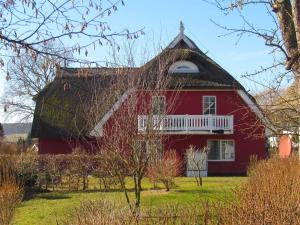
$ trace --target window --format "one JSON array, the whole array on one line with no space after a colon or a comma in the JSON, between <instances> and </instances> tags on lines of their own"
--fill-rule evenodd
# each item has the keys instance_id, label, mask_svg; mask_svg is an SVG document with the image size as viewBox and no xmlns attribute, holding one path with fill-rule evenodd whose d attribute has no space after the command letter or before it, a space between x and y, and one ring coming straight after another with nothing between
<instances>
[{"instance_id":1,"label":"window","mask_svg":"<svg viewBox=\"0 0 300 225\"><path fill-rule=\"evenodd\" d=\"M214 96L203 96L203 114L206 115L216 115L216 97Z\"/></svg>"},{"instance_id":2,"label":"window","mask_svg":"<svg viewBox=\"0 0 300 225\"><path fill-rule=\"evenodd\" d=\"M193 63L189 61L181 60L183 61L178 61L172 64L169 69L169 73L199 73L199 70L197 66Z\"/></svg>"},{"instance_id":3,"label":"window","mask_svg":"<svg viewBox=\"0 0 300 225\"><path fill-rule=\"evenodd\" d=\"M163 154L163 148L162 143L160 139L155 139L157 140L151 140L147 141L146 151L150 161L155 161L160 160Z\"/></svg>"},{"instance_id":4,"label":"window","mask_svg":"<svg viewBox=\"0 0 300 225\"><path fill-rule=\"evenodd\" d=\"M235 157L234 142L233 140L208 140L208 149L209 147L208 154L208 160L212 160L229 161L234 161Z\"/></svg>"},{"instance_id":5,"label":"window","mask_svg":"<svg viewBox=\"0 0 300 225\"><path fill-rule=\"evenodd\" d=\"M160 139L155 139L151 140L147 140L149 141L143 140L138 140L134 142L133 151L134 149L134 154L139 157L143 157L146 161L147 159L151 162L159 160L162 157L163 153L163 147L162 143Z\"/></svg>"},{"instance_id":6,"label":"window","mask_svg":"<svg viewBox=\"0 0 300 225\"><path fill-rule=\"evenodd\" d=\"M160 115L165 114L165 96L153 96L152 99L152 109L153 115Z\"/></svg>"}]
</instances>

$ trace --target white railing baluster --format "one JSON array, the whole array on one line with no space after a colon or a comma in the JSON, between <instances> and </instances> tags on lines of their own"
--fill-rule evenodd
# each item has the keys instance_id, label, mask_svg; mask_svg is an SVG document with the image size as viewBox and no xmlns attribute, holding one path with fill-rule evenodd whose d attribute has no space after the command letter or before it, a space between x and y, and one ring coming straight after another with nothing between
<instances>
[{"instance_id":1,"label":"white railing baluster","mask_svg":"<svg viewBox=\"0 0 300 225\"><path fill-rule=\"evenodd\" d=\"M138 118L138 130L143 132L150 127L157 130L164 131L205 131L222 130L233 131L233 115L228 116L206 115L152 115L152 125L148 116L144 115L140 115Z\"/></svg>"}]
</instances>

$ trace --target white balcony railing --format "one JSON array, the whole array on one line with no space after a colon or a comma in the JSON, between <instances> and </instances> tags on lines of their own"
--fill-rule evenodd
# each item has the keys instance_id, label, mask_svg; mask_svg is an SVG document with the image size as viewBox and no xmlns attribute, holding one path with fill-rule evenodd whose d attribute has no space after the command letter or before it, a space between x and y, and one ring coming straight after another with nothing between
<instances>
[{"instance_id":1,"label":"white balcony railing","mask_svg":"<svg viewBox=\"0 0 300 225\"><path fill-rule=\"evenodd\" d=\"M228 116L206 115L153 115L155 116L139 115L138 118L138 132L144 132L148 129L159 130L165 132L188 132L207 131L211 132L215 131L228 132L233 132L233 116ZM152 118L152 122L149 121L150 118Z\"/></svg>"}]
</instances>

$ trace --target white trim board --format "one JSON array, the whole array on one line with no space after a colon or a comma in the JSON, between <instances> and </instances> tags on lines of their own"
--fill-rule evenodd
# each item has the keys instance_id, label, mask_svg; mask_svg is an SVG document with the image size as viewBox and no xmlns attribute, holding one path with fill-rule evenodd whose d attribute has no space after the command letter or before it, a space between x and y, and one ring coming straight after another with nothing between
<instances>
[{"instance_id":1,"label":"white trim board","mask_svg":"<svg viewBox=\"0 0 300 225\"><path fill-rule=\"evenodd\" d=\"M256 104L257 103L254 103L252 99L242 90L239 90L237 91L239 95L242 99L249 107L265 125L265 132L266 136L270 136L272 133L270 128L267 127L270 126L272 127L272 124L268 120L263 114Z\"/></svg>"},{"instance_id":2,"label":"white trim board","mask_svg":"<svg viewBox=\"0 0 300 225\"><path fill-rule=\"evenodd\" d=\"M197 46L196 46L188 39L186 35L180 33L180 34L177 35L175 39L171 42L167 48L174 48L176 45L177 44L182 40L189 46L189 48L193 49L197 49Z\"/></svg>"},{"instance_id":3,"label":"white trim board","mask_svg":"<svg viewBox=\"0 0 300 225\"><path fill-rule=\"evenodd\" d=\"M101 137L103 134L103 126L109 119L113 114L121 105L128 97L131 91L127 90L129 91L124 92L124 94L116 101L112 107L103 117L98 124L94 127L90 133L90 136L97 137Z\"/></svg>"}]
</instances>

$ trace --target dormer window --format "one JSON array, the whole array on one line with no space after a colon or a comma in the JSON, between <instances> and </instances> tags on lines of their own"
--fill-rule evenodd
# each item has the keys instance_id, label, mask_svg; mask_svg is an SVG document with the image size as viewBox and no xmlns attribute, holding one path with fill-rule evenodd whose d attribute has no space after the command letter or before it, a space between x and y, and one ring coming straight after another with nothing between
<instances>
[{"instance_id":1,"label":"dormer window","mask_svg":"<svg viewBox=\"0 0 300 225\"><path fill-rule=\"evenodd\" d=\"M178 61L172 64L169 69L169 73L173 74L176 73L199 73L199 70L197 66L193 63L189 61L181 60L183 61Z\"/></svg>"}]
</instances>

